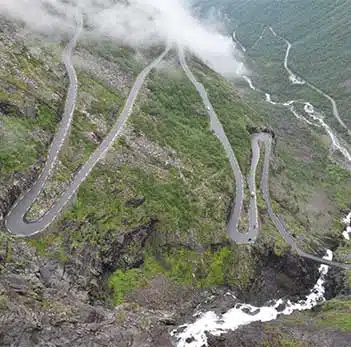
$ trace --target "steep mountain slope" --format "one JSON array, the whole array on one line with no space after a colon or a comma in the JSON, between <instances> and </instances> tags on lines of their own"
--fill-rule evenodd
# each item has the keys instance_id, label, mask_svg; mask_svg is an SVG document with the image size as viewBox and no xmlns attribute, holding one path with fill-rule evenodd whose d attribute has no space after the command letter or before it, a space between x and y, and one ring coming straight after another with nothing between
<instances>
[{"instance_id":1,"label":"steep mountain slope","mask_svg":"<svg viewBox=\"0 0 351 347\"><path fill-rule=\"evenodd\" d=\"M347 1L326 1L322 3L314 1L241 1L231 2L223 0L215 1L192 1L198 14L204 16L218 12L226 18L227 29L231 34L234 29L236 38L246 49L243 54L246 63L250 69L251 79L256 90L250 90L246 82L238 80L233 83L247 103L260 110L275 131L279 142L276 149L279 160L283 160L285 168L275 178L277 183L272 189L273 196L283 204L294 210L305 229L317 234L327 229L336 230L340 217L329 209L332 205L327 201L338 199L342 196L337 192L324 194L326 186L330 184L336 189L341 174L349 182L349 174L340 169L326 170L325 157L330 155L342 165L349 167L349 163L333 146L325 129L314 123L312 117L310 123L304 121L300 116L304 114L303 104L296 103L295 114L281 104L273 105L265 99L268 92L273 102L287 103L293 100L310 102L320 111L325 122L332 130L344 148L350 152L349 136L333 114L332 105L329 99L319 93L308 85L292 84L284 64L288 46L284 39L288 39L292 44L287 62L289 67L300 76L314 84L334 97L342 120L348 125L348 117L350 97L346 87L342 87L348 74L348 65L339 61L349 61L350 45L348 38L350 28L342 25L350 16L350 7ZM346 195L342 210L349 207L349 199ZM311 207L317 200L321 202L318 207ZM328 62L321 68L321 61ZM324 180L323 188L318 185ZM329 43L333 43L333 47L328 47ZM312 210L318 213L313 216ZM277 32L281 37L273 35Z\"/></svg>"},{"instance_id":2,"label":"steep mountain slope","mask_svg":"<svg viewBox=\"0 0 351 347\"><path fill-rule=\"evenodd\" d=\"M0 307L2 319L0 341L5 346L15 341L19 346L44 345L53 341L58 345L83 346L92 341L98 345L167 346L171 344L169 330L186 321L200 302L207 302L212 295L223 298L228 289L244 300L260 303L278 296L300 297L311 288L317 277L317 265L297 257L284 242L268 219L263 203L259 201L262 233L254 246L236 246L229 241L226 225L235 187L231 170L221 145L210 130L208 116L199 96L180 68L175 52L171 51L159 68L152 71L142 89L132 115L122 135L85 181L71 205L47 231L30 239L18 240L7 234L3 224L0 245ZM246 176L250 163L250 132L273 127L276 138L272 163L271 187L275 208L283 216L291 232L297 235L306 249L322 254L324 246L339 248L339 260L346 260L348 249L341 239L339 218L349 203L350 175L328 158L328 145L319 139L319 134L293 119L287 127L287 112L262 103L260 99L230 84L196 59L191 59L191 69L205 86ZM25 33L21 26L2 19L2 63L0 100L1 144L1 212L4 217L13 203L36 179L44 162L49 144L60 118L67 80L59 58L64 44ZM72 131L48 184L30 212L29 218L38 218L62 192L72 176L102 140L116 119L137 73L164 49L157 46L145 52L136 52L117 43L101 42L97 46L87 38L80 42L74 57L80 86ZM349 285L342 272L335 272L331 296L347 291ZM243 232L248 227L244 216L241 222ZM303 134L296 140L296 132Z\"/></svg>"},{"instance_id":3,"label":"steep mountain slope","mask_svg":"<svg viewBox=\"0 0 351 347\"><path fill-rule=\"evenodd\" d=\"M285 0L281 1L269 0L230 1L224 0L193 0L200 13L204 15L214 8L227 18L229 31L236 30L238 36L244 45L249 49L259 37L266 26L272 26L281 35L293 43L290 59L291 68L307 80L317 85L323 90L336 98L342 115L347 124L351 125L351 117L348 106L351 102L350 95L350 82L351 70L349 62L351 58L351 44L349 39L351 32L349 24L351 16L351 6L348 0L329 1L299 0ZM271 57L278 53L280 49L284 49L284 42L274 45L269 37L262 42L263 49L270 52ZM256 49L247 53L256 58L262 55L262 50Z\"/></svg>"},{"instance_id":4,"label":"steep mountain slope","mask_svg":"<svg viewBox=\"0 0 351 347\"><path fill-rule=\"evenodd\" d=\"M268 323L256 323L240 328L234 332L219 337L209 336L209 347L253 346L262 347L268 346L277 347L310 347L319 346L323 347L340 346L348 346L351 337L350 332L350 318L351 320L350 301L346 298L329 301L328 303L308 313L297 313L291 316L283 317L276 321Z\"/></svg>"}]
</instances>

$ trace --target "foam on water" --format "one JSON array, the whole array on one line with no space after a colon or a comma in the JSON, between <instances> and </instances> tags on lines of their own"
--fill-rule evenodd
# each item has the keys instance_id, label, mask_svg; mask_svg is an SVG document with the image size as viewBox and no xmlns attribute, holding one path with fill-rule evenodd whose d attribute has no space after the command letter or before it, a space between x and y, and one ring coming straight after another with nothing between
<instances>
[{"instance_id":1,"label":"foam on water","mask_svg":"<svg viewBox=\"0 0 351 347\"><path fill-rule=\"evenodd\" d=\"M276 105L277 103L272 101L271 96L269 93L265 93L265 101L271 104Z\"/></svg>"},{"instance_id":2,"label":"foam on water","mask_svg":"<svg viewBox=\"0 0 351 347\"><path fill-rule=\"evenodd\" d=\"M256 88L253 84L252 81L248 76L244 75L242 76L248 84L249 86L252 90L256 90Z\"/></svg>"},{"instance_id":3,"label":"foam on water","mask_svg":"<svg viewBox=\"0 0 351 347\"><path fill-rule=\"evenodd\" d=\"M290 80L292 84L299 85L304 85L306 82L294 74L290 72L289 79Z\"/></svg>"},{"instance_id":4,"label":"foam on water","mask_svg":"<svg viewBox=\"0 0 351 347\"><path fill-rule=\"evenodd\" d=\"M351 155L347 148L341 144L339 140L328 124L326 124L321 113L317 112L313 106L310 102L303 102L304 106L304 113L312 120L309 120L304 116L298 113L293 105L299 101L292 100L282 103L273 101L269 93L265 93L265 101L273 105L280 105L288 107L295 117L311 125L323 127L331 139L332 147L337 150L341 152L344 157L347 161L351 161ZM351 233L351 227L350 230Z\"/></svg>"},{"instance_id":5,"label":"foam on water","mask_svg":"<svg viewBox=\"0 0 351 347\"><path fill-rule=\"evenodd\" d=\"M343 235L346 240L350 240L351 230L351 225L350 227L351 221L351 210L349 213L342 221L346 226L346 230L344 230Z\"/></svg>"},{"instance_id":6,"label":"foam on water","mask_svg":"<svg viewBox=\"0 0 351 347\"><path fill-rule=\"evenodd\" d=\"M311 118L319 123L326 131L331 139L332 145L334 148L340 151L346 160L351 161L351 156L350 152L345 148L347 147L342 146L340 142L336 136L332 131L328 124L325 123L323 117L320 113L316 111L311 103L307 102L306 102L304 106L304 110Z\"/></svg>"},{"instance_id":7,"label":"foam on water","mask_svg":"<svg viewBox=\"0 0 351 347\"><path fill-rule=\"evenodd\" d=\"M206 331L214 335L220 335L228 331L235 330L240 326L249 324L258 321L266 322L276 319L280 314L289 315L295 311L308 310L315 306L319 303L325 301L324 295L325 291L324 284L326 275L329 267L326 265L321 265L319 269L320 276L310 293L306 298L295 303L281 299L275 301L269 306L256 307L248 304L237 304L231 309L224 314L220 316L213 311L209 311L205 313L198 313L194 316L199 318L193 323L181 325L171 333L176 339L177 343L177 347L198 347L207 346ZM327 249L326 254L323 258L331 261L333 257L333 252Z\"/></svg>"}]
</instances>

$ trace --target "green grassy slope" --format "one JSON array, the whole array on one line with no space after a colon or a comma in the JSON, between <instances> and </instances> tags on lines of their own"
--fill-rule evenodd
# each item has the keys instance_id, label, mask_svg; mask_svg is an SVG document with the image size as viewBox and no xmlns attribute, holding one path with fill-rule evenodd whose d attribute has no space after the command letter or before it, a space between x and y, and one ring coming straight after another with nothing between
<instances>
[{"instance_id":1,"label":"green grassy slope","mask_svg":"<svg viewBox=\"0 0 351 347\"><path fill-rule=\"evenodd\" d=\"M125 294L138 285L143 286L154 276L160 273L180 283L197 287L230 284L245 291L250 285L255 270L254 257L249 248L230 244L226 230L226 221L234 191L233 176L221 145L209 129L208 116L196 91L183 73L172 51L161 67L151 73L139 96L133 113L123 134L106 157L96 167L80 189L72 205L48 232L29 241L39 252L66 263L88 244L101 260L110 241L122 238L132 230L148 223L153 217L158 220L155 232L142 250L143 258L136 266L127 255L109 280L115 290L115 302L121 302ZM327 158L328 150L324 139L295 120L287 113L263 103L252 94L239 96L240 91L235 91L229 83L196 60L191 60L191 67L206 88L240 163L243 173L247 173L250 162L250 135L248 129L253 127L271 126L278 136L272 163L271 189L276 209L284 216L290 230L309 242L302 241L310 248L313 239L325 243L320 231L340 235L341 210L347 207L350 194L350 176ZM80 87L79 101L70 137L60 158L60 165L46 188L46 192L35 207L34 214L47 205L46 196L60 193L72 174L98 144L116 118L134 77L141 67L140 61L135 61L133 52L114 48L107 44L96 48L83 44L78 49L79 55L86 49L94 56L103 57L105 67L120 67L127 81L120 89L111 87L104 75L85 69L78 64ZM264 215L265 211L261 202L260 209L263 230L260 245L273 247L278 256L287 250L282 240ZM37 149L28 161L29 154L18 149L1 174L4 188L12 184L14 178L11 174L14 156L22 166L17 169L24 173L39 156ZM36 116L23 132L31 135L36 132L29 125L43 128L47 138L41 149L44 156L57 122L50 116ZM19 131L23 122L28 122L27 118L1 114L1 120L11 119L13 131ZM53 45L48 51L53 53L53 60L61 73L58 83L63 80L64 72L58 60L59 47ZM30 74L21 63L10 56L6 58L23 74ZM6 139L3 154L11 153L14 144ZM26 147L31 147L31 136L22 136ZM156 49L145 59L144 64L157 53ZM61 87L58 100L62 102L64 91ZM296 132L303 134L302 139L296 138ZM44 55L38 67L43 68ZM43 89L37 89L38 97L43 97L40 93ZM129 250L131 254L136 251L132 245ZM32 59L27 58L25 64L31 64ZM43 80L48 84L56 79ZM19 100L25 94L19 91ZM30 77L42 76L37 72ZM11 98L5 93L4 100ZM320 200L327 202L320 206ZM327 175L323 170L328 167Z\"/></svg>"},{"instance_id":2,"label":"green grassy slope","mask_svg":"<svg viewBox=\"0 0 351 347\"><path fill-rule=\"evenodd\" d=\"M303 77L317 84L320 88L329 92L336 100L340 109L341 116L347 124L349 110L343 106L350 103L350 94L345 86L341 87L348 75L349 66L344 62L350 60L350 42L347 38L351 29L345 24L350 16L351 8L348 1L282 1L266 0L254 1L201 0L193 2L201 15L205 16L212 6L221 11L228 19L229 32L235 29L239 40L249 49L245 54L246 63L251 68L253 83L264 92L270 92L274 101L286 101L294 99L301 99L310 101L325 113L326 121L329 125L344 135L337 122L332 115L330 102L306 86L294 86L289 83L283 64L286 48L286 44L267 30L262 40L252 49L250 48L260 35L265 26L272 25L278 33L290 40L294 44L290 55L292 68L301 73ZM344 195L344 187L348 187L350 175L330 162L327 158L329 154L327 137L323 129L311 128L299 121L286 109L270 105L263 102L264 95L238 88L247 102L260 112L276 131L278 140L275 153L277 162L272 168L274 180L272 191L280 205L285 205L298 218L292 221L292 226L301 223L299 228L310 230L313 234L323 233L324 230L340 232L341 211L349 206L349 191ZM241 82L236 80L235 85L241 86ZM336 200L339 208L334 209ZM318 195L321 203L317 205Z\"/></svg>"},{"instance_id":3,"label":"green grassy slope","mask_svg":"<svg viewBox=\"0 0 351 347\"><path fill-rule=\"evenodd\" d=\"M341 340L344 344L351 332L351 301L346 297L334 299L325 303L325 304L310 311L295 313L290 316L285 316L275 321L271 322L265 324L263 329L264 333L264 346L290 347L309 346L319 346L322 342L326 346L332 345L334 336L342 336Z\"/></svg>"},{"instance_id":4,"label":"green grassy slope","mask_svg":"<svg viewBox=\"0 0 351 347\"><path fill-rule=\"evenodd\" d=\"M134 288L138 284L145 284L157 274L161 273L180 283L199 287L231 283L243 288L248 285L252 270L250 256L245 256L245 250L229 243L226 227L226 217L229 211L234 188L233 176L221 145L214 135L210 132L208 116L196 91L170 55L166 68L152 72L143 88L127 128L108 155L94 170L80 189L77 198L72 207L59 221L57 227L60 231L64 225L69 225L62 234L58 233L43 235L32 242L41 251L59 255L65 234L70 234L76 248L87 243L101 247L110 233L121 234L149 221L152 215L158 219L157 233L144 250L144 265L139 269L120 268L111 278L111 285L116 288L116 302L120 302L123 296L119 288L124 283L123 293ZM254 125L255 113L243 104L227 83L212 73L212 79L224 93L226 102L222 104L223 94L213 95L214 104L223 106L217 112L229 129L235 129L239 137L231 135L231 142L236 146L245 171L249 162L250 147L249 134L245 128ZM143 203L135 208L128 206L128 202L143 197ZM240 257L249 259L242 263L238 261Z\"/></svg>"},{"instance_id":5,"label":"green grassy slope","mask_svg":"<svg viewBox=\"0 0 351 347\"><path fill-rule=\"evenodd\" d=\"M351 29L349 24L351 16L351 8L349 0L339 0L335 1L329 0L322 1L308 0L285 0L281 1L275 0L238 0L234 2L226 0L195 0L194 2L202 15L206 15L212 6L220 10L229 19L228 31L236 30L240 40L247 48L251 47L259 36L265 26L270 25L274 27L277 32L293 43L293 47L290 57L290 63L292 68L307 80L314 83L337 100L343 118L347 124L351 125L351 115L349 111L351 88L350 83L351 67L349 63L351 59L351 43L350 39ZM265 49L270 51L273 58L277 48L270 43ZM253 55L258 55L257 48Z\"/></svg>"}]
</instances>

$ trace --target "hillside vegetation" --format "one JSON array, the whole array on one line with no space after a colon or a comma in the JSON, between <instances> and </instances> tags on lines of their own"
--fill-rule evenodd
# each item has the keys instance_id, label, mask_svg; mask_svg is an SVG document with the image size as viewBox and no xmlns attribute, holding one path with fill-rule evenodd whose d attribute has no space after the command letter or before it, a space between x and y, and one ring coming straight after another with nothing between
<instances>
[{"instance_id":1,"label":"hillside vegetation","mask_svg":"<svg viewBox=\"0 0 351 347\"><path fill-rule=\"evenodd\" d=\"M316 264L306 263L292 254L267 217L263 202L259 197L259 208L262 231L255 246L239 246L231 243L225 228L235 191L234 177L220 143L210 130L208 115L196 91L179 66L175 52L171 51L159 68L152 71L141 91L130 119L122 134L107 154L93 170L63 214L44 233L25 240L26 246L37 258L62 270L62 275L72 287L86 290L85 302L118 304L135 300L133 295L149 288L159 277L182 290L227 287L234 289L244 298L263 301L276 295L301 294L316 280ZM276 138L271 164L271 191L275 210L283 216L289 230L300 238L301 245L308 250L322 252L325 246L337 247L341 242L341 218L348 207L351 193L350 174L329 158L328 143L318 130L310 129L286 111L266 104L255 94L228 82L193 57L189 57L189 64L199 80L203 83L222 123L244 174L247 174L251 159L250 134L255 129L272 128ZM68 78L59 58L65 42L48 42L39 37L24 39L20 34L22 29L4 21L3 26L6 35L1 35L2 65L0 80L0 183L1 213L5 216L12 204L35 180L45 160L47 150L60 118ZM162 49L158 46L143 54L143 60L131 49L105 42L95 46L81 41L74 57L80 83L77 106L70 136L63 149L58 163L43 192L28 215L37 219L60 194L73 175L102 140L117 118L136 75ZM21 267L19 257L22 244L7 234L2 224L0 250L4 271L11 272L12 265ZM341 259L346 258L349 245L343 244L336 255ZM49 304L39 294L35 303L46 308ZM12 307L3 296L0 301L2 308ZM277 41L277 61L284 52ZM268 84L270 71L259 82Z\"/></svg>"},{"instance_id":2,"label":"hillside vegetation","mask_svg":"<svg viewBox=\"0 0 351 347\"><path fill-rule=\"evenodd\" d=\"M263 0L259 1L253 0L246 1L240 0L234 2L227 0L194 0L199 12L206 17L213 5L227 20L227 27L230 34L235 30L238 38L248 50L247 53L262 63L267 62L267 52L272 61L279 59L282 70L283 52L286 48L285 43L276 38L273 41L268 29L260 46L250 50L266 26L272 26L278 34L289 40L293 45L290 56L290 67L308 81L313 83L336 99L339 107L341 116L346 123L351 126L351 115L349 110L351 90L351 67L348 63L351 59L351 43L349 39L351 32L349 23L351 16L351 6L348 0L327 1L301 0ZM287 76L283 70L279 71L272 69L269 74L274 75L282 82L281 76ZM328 121L334 123L329 110ZM310 92L303 99L309 98ZM258 69L258 76L262 71Z\"/></svg>"}]
</instances>

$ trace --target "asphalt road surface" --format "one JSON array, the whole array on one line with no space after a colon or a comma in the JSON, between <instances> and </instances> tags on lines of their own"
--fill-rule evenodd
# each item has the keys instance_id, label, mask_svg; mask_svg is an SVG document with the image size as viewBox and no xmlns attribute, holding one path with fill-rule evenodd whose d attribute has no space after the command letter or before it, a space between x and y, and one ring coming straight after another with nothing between
<instances>
[{"instance_id":1,"label":"asphalt road surface","mask_svg":"<svg viewBox=\"0 0 351 347\"><path fill-rule=\"evenodd\" d=\"M41 174L38 179L28 192L16 202L5 219L5 224L9 232L17 236L29 236L39 233L48 227L52 223L79 188L101 157L103 157L113 143L120 134L122 129L131 113L135 101L139 91L143 84L145 79L152 69L155 68L168 52L168 48L139 74L131 90L122 112L115 124L106 137L81 168L60 197L47 212L36 221L27 222L24 217L42 190L54 166L60 151L69 131L71 124L75 107L78 87L77 77L72 62L72 53L78 39L82 26L82 22L78 23L76 34L64 49L63 60L66 67L70 82L67 94L63 116L57 133L54 138L50 148L46 164Z\"/></svg>"},{"instance_id":2,"label":"asphalt road surface","mask_svg":"<svg viewBox=\"0 0 351 347\"><path fill-rule=\"evenodd\" d=\"M262 194L268 214L273 223L278 231L284 239L296 252L296 253L302 257L310 259L323 264L334 266L348 270L351 270L351 264L346 264L324 259L321 257L305 252L297 245L296 241L292 235L287 231L284 223L282 217L276 214L273 210L270 197L269 188L269 170L271 153L272 143L272 138L270 134L266 133L262 133L252 139L255 141L259 141L263 143L265 148L265 152L263 168L261 180L261 188Z\"/></svg>"},{"instance_id":3,"label":"asphalt road surface","mask_svg":"<svg viewBox=\"0 0 351 347\"><path fill-rule=\"evenodd\" d=\"M274 212L272 207L269 190L269 172L272 142L272 136L268 133L261 133L253 134L251 139L252 153L251 166L248 181L250 192L250 202L248 214L248 232L242 233L238 231L238 227L242 210L244 191L244 180L238 163L232 148L221 124L208 98L207 94L203 85L197 81L187 65L183 49L179 46L178 51L179 59L185 73L197 90L209 114L211 123L211 129L221 142L225 150L234 174L236 183L236 195L228 225L228 232L232 240L239 244L246 244L254 242L258 235L259 229L258 220L256 182L255 179L257 166L260 159L260 143L264 144L265 151L263 167L260 186L262 194L268 214L276 228L285 240L296 252L299 256L321 263L346 269L351 269L351 264L345 264L325 259L321 257L305 252L299 248L293 236L287 231L282 218Z\"/></svg>"},{"instance_id":4,"label":"asphalt road surface","mask_svg":"<svg viewBox=\"0 0 351 347\"><path fill-rule=\"evenodd\" d=\"M121 132L132 111L138 93L150 71L157 66L168 52L168 48L139 74L131 90L120 116L106 137L81 168L64 192L48 211L36 221L32 222L25 221L25 216L43 188L56 162L59 153L70 129L74 112L78 87L77 77L72 62L72 53L75 47L82 28L82 22L78 21L77 30L74 36L64 49L63 59L70 81L65 104L64 113L57 132L50 147L46 164L38 179L29 191L17 201L5 219L5 224L10 232L17 236L29 236L39 233L45 229L52 223L79 188L96 164L105 154ZM209 100L203 85L198 82L190 70L186 62L183 49L178 47L179 59L185 73L200 95L210 117L210 126L212 131L221 142L227 155L235 177L236 189L236 194L228 224L228 232L233 241L239 244L245 244L255 242L259 231L255 180L257 165L260 158L260 142L264 143L265 151L261 182L261 190L269 216L279 232L285 240L300 256L322 263L347 269L351 269L351 264L344 264L327 260L321 257L304 252L298 246L294 238L286 229L282 218L274 213L271 202L269 191L269 163L271 154L272 138L269 133L260 133L252 135L252 157L248 183L250 191L250 202L248 214L248 232L242 233L238 231L238 227L242 210L244 194L244 179L234 152L221 124Z\"/></svg>"},{"instance_id":5,"label":"asphalt road surface","mask_svg":"<svg viewBox=\"0 0 351 347\"><path fill-rule=\"evenodd\" d=\"M186 63L184 51L181 47L178 47L178 54L181 65L186 75L198 92L209 115L210 119L210 127L215 136L219 139L223 146L234 174L235 179L236 193L231 212L228 224L228 232L232 240L238 244L245 244L254 242L256 240L258 233L258 228L256 198L256 194L250 198L249 221L248 231L244 233L238 231L238 228L242 211L244 194L244 179L239 165L233 150L220 121L212 105L209 100L204 86L198 82ZM253 162L249 181L250 189L255 193L256 189L254 182L255 172L258 159L255 164Z\"/></svg>"}]
</instances>

